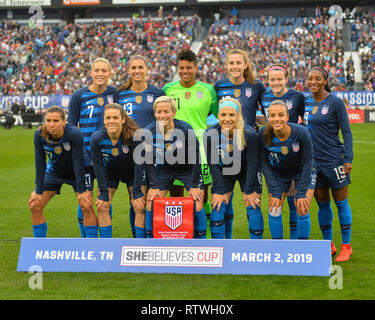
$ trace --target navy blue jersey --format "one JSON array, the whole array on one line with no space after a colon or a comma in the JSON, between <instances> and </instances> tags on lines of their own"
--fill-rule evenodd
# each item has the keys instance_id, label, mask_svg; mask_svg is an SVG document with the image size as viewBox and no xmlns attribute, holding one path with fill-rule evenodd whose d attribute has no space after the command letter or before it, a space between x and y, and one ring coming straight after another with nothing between
<instances>
[{"instance_id":1,"label":"navy blue jersey","mask_svg":"<svg viewBox=\"0 0 375 320\"><path fill-rule=\"evenodd\" d=\"M219 101L224 98L229 97L239 100L241 104L242 108L242 112L245 124L255 127L256 123L256 113L258 109L261 99L262 94L267 90L262 83L257 79L256 84L252 84L245 81L240 85L235 85L231 82L229 78L225 78L220 80L215 83L214 87L217 93Z\"/></svg>"},{"instance_id":2,"label":"navy blue jersey","mask_svg":"<svg viewBox=\"0 0 375 320\"><path fill-rule=\"evenodd\" d=\"M306 98L306 102L304 120L312 138L314 153L314 159L318 165L328 165L333 163L337 163L337 159L343 159L344 163L351 163L353 159L353 140L348 117L345 106L341 99L330 93L322 102L316 102L312 97ZM340 128L343 138L343 143L340 141L339 134Z\"/></svg>"},{"instance_id":3,"label":"navy blue jersey","mask_svg":"<svg viewBox=\"0 0 375 320\"><path fill-rule=\"evenodd\" d=\"M94 170L97 179L100 192L99 200L109 201L108 190L109 181L115 180L126 181L128 177L133 177L134 173L134 169L133 152L134 148L133 144L125 144L121 136L120 137L114 146L107 133L106 128L102 128L92 135L90 144Z\"/></svg>"},{"instance_id":4,"label":"navy blue jersey","mask_svg":"<svg viewBox=\"0 0 375 320\"><path fill-rule=\"evenodd\" d=\"M273 91L269 88L263 95L261 101L261 108L262 112L268 120L268 110L269 106L273 101L277 100L281 100L285 102L288 108L289 116L289 122L294 123L298 123L299 115L303 119L304 114L305 110L305 97L303 93L299 91L293 89L289 89L283 96L279 97L274 96Z\"/></svg>"},{"instance_id":5,"label":"navy blue jersey","mask_svg":"<svg viewBox=\"0 0 375 320\"><path fill-rule=\"evenodd\" d=\"M117 102L117 92L115 87L109 86L102 94L97 94L93 92L87 87L78 90L73 94L69 103L68 116L68 123L69 123L75 126L79 126L83 137L85 153L84 152L85 162L85 166L91 166L92 164L90 150L90 140L92 134L104 126L104 108L106 104Z\"/></svg>"},{"instance_id":6,"label":"navy blue jersey","mask_svg":"<svg viewBox=\"0 0 375 320\"><path fill-rule=\"evenodd\" d=\"M244 130L244 135L246 144L243 150L239 150L236 141L229 139L222 133L220 124L216 124L206 130L204 136L204 144L206 155L213 181L213 188L217 194L225 194L224 183L225 176L236 179L246 177L244 191L247 195L256 191L257 174L259 165L258 149L257 142L257 135L255 131L252 127L245 125ZM235 174L231 174L228 169L228 174L225 174L224 168L230 168L237 171Z\"/></svg>"},{"instance_id":7,"label":"navy blue jersey","mask_svg":"<svg viewBox=\"0 0 375 320\"><path fill-rule=\"evenodd\" d=\"M258 137L260 152L260 156L262 171L265 177L269 192L273 197L281 199L281 191L278 184L278 177L295 179L297 193L296 198L305 198L311 179L313 159L311 138L307 129L303 126L296 124L290 123L291 131L289 138L284 141L280 141L277 137L273 137L270 147L265 145L264 132L264 126L259 131Z\"/></svg>"},{"instance_id":8,"label":"navy blue jersey","mask_svg":"<svg viewBox=\"0 0 375 320\"><path fill-rule=\"evenodd\" d=\"M80 131L76 127L66 124L64 128L64 133L62 138L57 142L47 140L41 136L41 130L36 130L34 135L35 157L36 178L35 182L36 186L35 192L38 194L43 194L43 186L45 174L47 172L64 179L71 180L75 180L76 186L79 193L86 191L84 180L83 149L83 141ZM48 163L46 163L46 155L48 158Z\"/></svg>"},{"instance_id":9,"label":"navy blue jersey","mask_svg":"<svg viewBox=\"0 0 375 320\"><path fill-rule=\"evenodd\" d=\"M144 128L151 123L156 120L154 115L153 104L156 99L161 96L165 95L164 91L152 85L148 85L147 89L142 92L135 92L131 89L119 91L118 94L118 103L123 105L128 114L137 124L140 128Z\"/></svg>"},{"instance_id":10,"label":"navy blue jersey","mask_svg":"<svg viewBox=\"0 0 375 320\"><path fill-rule=\"evenodd\" d=\"M144 156L147 162L145 165L150 188L158 189L158 169L161 168L173 173L178 178L178 174L185 174L189 172L192 176L192 187L197 188L201 181L201 170L199 150L199 144L193 128L185 121L174 119L174 128L170 137L165 139L159 130L156 121L147 126L144 130L144 141L138 143L137 147L143 144L142 149L145 151ZM135 177L134 184L134 189L133 193L135 198L139 197L138 192L140 188L139 182L143 179L139 177ZM143 171L137 169L138 167L142 167L142 165L136 163L136 176Z\"/></svg>"}]
</instances>

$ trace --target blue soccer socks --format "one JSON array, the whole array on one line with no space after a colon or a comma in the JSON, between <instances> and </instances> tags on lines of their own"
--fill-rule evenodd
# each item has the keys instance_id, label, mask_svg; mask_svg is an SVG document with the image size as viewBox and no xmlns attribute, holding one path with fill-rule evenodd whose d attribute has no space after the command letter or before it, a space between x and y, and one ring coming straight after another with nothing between
<instances>
[{"instance_id":1,"label":"blue soccer socks","mask_svg":"<svg viewBox=\"0 0 375 320\"><path fill-rule=\"evenodd\" d=\"M47 235L47 224L46 222L38 225L34 225L32 226L33 230L34 237L46 237Z\"/></svg>"},{"instance_id":2,"label":"blue soccer socks","mask_svg":"<svg viewBox=\"0 0 375 320\"><path fill-rule=\"evenodd\" d=\"M86 238L98 238L98 227L97 225L89 226L84 225L84 228L83 226L86 236Z\"/></svg>"},{"instance_id":3,"label":"blue soccer socks","mask_svg":"<svg viewBox=\"0 0 375 320\"><path fill-rule=\"evenodd\" d=\"M317 202L319 208L318 211L318 218L319 224L323 237L324 240L333 240L332 224L333 216L333 212L330 201L328 202Z\"/></svg>"},{"instance_id":4,"label":"blue soccer socks","mask_svg":"<svg viewBox=\"0 0 375 320\"><path fill-rule=\"evenodd\" d=\"M133 207L130 203L129 214L129 220L130 224L133 237L136 237L136 232L134 222L135 224L135 212Z\"/></svg>"},{"instance_id":5,"label":"blue soccer socks","mask_svg":"<svg viewBox=\"0 0 375 320\"><path fill-rule=\"evenodd\" d=\"M110 226L100 227L99 226L99 230L100 238L112 238L112 225L108 225Z\"/></svg>"},{"instance_id":6,"label":"blue soccer socks","mask_svg":"<svg viewBox=\"0 0 375 320\"><path fill-rule=\"evenodd\" d=\"M145 222L146 236L148 238L152 238L153 236L153 213L147 209L146 210Z\"/></svg>"},{"instance_id":7,"label":"blue soccer socks","mask_svg":"<svg viewBox=\"0 0 375 320\"><path fill-rule=\"evenodd\" d=\"M83 223L84 219L82 210L80 206L78 206L77 211L77 215L78 223L81 235L82 238L86 238L86 235L84 230Z\"/></svg>"},{"instance_id":8,"label":"blue soccer socks","mask_svg":"<svg viewBox=\"0 0 375 320\"><path fill-rule=\"evenodd\" d=\"M217 207L211 211L210 224L211 235L212 239L224 239L225 237L226 227L224 217L226 209L226 205L223 201L221 205L219 212L217 209Z\"/></svg>"},{"instance_id":9,"label":"blue soccer socks","mask_svg":"<svg viewBox=\"0 0 375 320\"><path fill-rule=\"evenodd\" d=\"M290 215L289 216L289 221L290 235L290 239L296 239L298 238L297 233L297 211L294 200L295 200L293 196L287 196L287 200L289 208Z\"/></svg>"},{"instance_id":10,"label":"blue soccer socks","mask_svg":"<svg viewBox=\"0 0 375 320\"><path fill-rule=\"evenodd\" d=\"M343 244L349 244L351 239L351 234L352 216L352 212L350 207L348 203L348 199L344 199L346 200L336 202L336 206L337 206L340 225L341 229L342 239Z\"/></svg>"},{"instance_id":11,"label":"blue soccer socks","mask_svg":"<svg viewBox=\"0 0 375 320\"><path fill-rule=\"evenodd\" d=\"M255 211L252 206L247 206L249 207L246 207L248 222L249 232L251 240L252 239L263 239L264 222L262 213L260 208L258 206Z\"/></svg>"},{"instance_id":12,"label":"blue soccer socks","mask_svg":"<svg viewBox=\"0 0 375 320\"><path fill-rule=\"evenodd\" d=\"M283 223L282 219L281 206L280 209L274 211L278 211L277 213L273 213L269 212L268 216L269 220L269 226L272 239L283 239Z\"/></svg>"},{"instance_id":13,"label":"blue soccer socks","mask_svg":"<svg viewBox=\"0 0 375 320\"><path fill-rule=\"evenodd\" d=\"M311 228L311 224L310 213L305 214L307 215L301 216L297 215L297 225L296 229L297 239L309 239L310 235Z\"/></svg>"},{"instance_id":14,"label":"blue soccer socks","mask_svg":"<svg viewBox=\"0 0 375 320\"><path fill-rule=\"evenodd\" d=\"M195 233L194 237L200 239L204 239L206 238L207 226L206 214L204 209L203 207L200 211L195 213L195 224L194 222L195 229Z\"/></svg>"}]
</instances>

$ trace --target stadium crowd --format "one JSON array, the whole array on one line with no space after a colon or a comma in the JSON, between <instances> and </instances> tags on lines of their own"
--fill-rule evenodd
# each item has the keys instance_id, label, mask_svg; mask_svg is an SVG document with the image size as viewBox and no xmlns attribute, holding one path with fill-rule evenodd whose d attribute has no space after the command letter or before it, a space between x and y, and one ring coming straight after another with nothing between
<instances>
[{"instance_id":1,"label":"stadium crowd","mask_svg":"<svg viewBox=\"0 0 375 320\"><path fill-rule=\"evenodd\" d=\"M234 47L248 50L258 77L261 81L265 80L266 66L275 63L281 63L287 66L291 73L289 86L305 92L304 80L307 72L312 66L323 65L330 73L330 82L332 86L332 90L339 91L345 90L345 79L343 61L343 44L341 32L337 32L328 29L328 15L313 17L305 17L302 25L297 27L294 32L284 32L277 36L273 34L262 34L249 30L244 33L231 30L230 25L225 21L218 24L212 25L199 53L200 60L202 81L213 82L219 79L223 71L225 54L227 50Z\"/></svg>"},{"instance_id":2,"label":"stadium crowd","mask_svg":"<svg viewBox=\"0 0 375 320\"><path fill-rule=\"evenodd\" d=\"M113 85L118 86L125 80L127 58L136 53L146 57L150 65L150 83L159 87L170 81L176 73L176 52L184 48L190 48L194 40L199 18L195 15L191 18L172 15L159 19L148 19L134 18L125 24L114 20L111 25L101 22L88 25L78 24L70 24L64 27L44 25L40 28L34 29L11 22L0 22L0 51L5 57L0 64L0 76L1 94L6 95L70 94L90 82L89 67L94 58L100 56L107 57L114 67ZM241 48L248 51L259 80L264 81L267 64L281 63L287 66L290 71L289 86L298 90L306 91L305 83L306 73L312 66L323 65L328 71L332 91L343 91L351 88L354 84L354 64L344 65L344 49L342 33L329 28L329 17L328 8L316 6L313 16L304 16L302 25L294 25L292 31L275 34L264 34L250 30L243 32L233 30L232 26L240 21L237 14L235 23L233 17L222 15L219 23L211 24L199 53L199 80L213 84L223 76L226 51L232 48ZM361 58L364 82L366 90L373 90L375 85L374 20L373 13L357 6L343 15L352 18L352 30L351 45L353 50L358 50ZM272 24L275 17L261 16L258 23ZM282 20L282 25L290 25L293 21L287 21ZM14 75L17 69L22 71Z\"/></svg>"},{"instance_id":3,"label":"stadium crowd","mask_svg":"<svg viewBox=\"0 0 375 320\"><path fill-rule=\"evenodd\" d=\"M149 61L152 72L150 76L151 83L160 87L171 79L176 69L176 52L184 48L189 48L194 38L194 29L197 24L198 19L195 15L192 19L169 16L165 19L156 21L137 19L132 19L127 23L120 23L114 20L112 24L106 24L102 22L88 25L80 24L70 24L63 28L43 26L39 29L30 33L36 36L35 42L41 45L37 48L44 48L36 59L31 63L33 56L27 55L24 61L14 60L14 66L7 64L2 64L2 69L7 68L1 79L4 84L2 91L3 95L22 94L30 95L47 94L70 94L79 88L90 83L89 71L91 62L98 56L104 56L113 64L115 73L112 84L119 86L124 80L126 73L125 69L127 58L134 54L140 54L146 57ZM22 38L23 33L27 34L31 29L26 26L21 28L14 28L15 38ZM17 66L25 67L23 71L11 79L9 83L4 83L6 76L13 73ZM31 50L37 51L29 44ZM9 51L10 56L14 53ZM3 30L4 34L8 34Z\"/></svg>"},{"instance_id":4,"label":"stadium crowd","mask_svg":"<svg viewBox=\"0 0 375 320\"><path fill-rule=\"evenodd\" d=\"M365 85L365 90L370 91L374 91L375 85L375 36L374 31L375 21L375 17L370 11L361 9L360 7L356 7L353 14L352 31L351 42L352 46L352 50L356 51L360 54L362 73L363 81Z\"/></svg>"}]
</instances>

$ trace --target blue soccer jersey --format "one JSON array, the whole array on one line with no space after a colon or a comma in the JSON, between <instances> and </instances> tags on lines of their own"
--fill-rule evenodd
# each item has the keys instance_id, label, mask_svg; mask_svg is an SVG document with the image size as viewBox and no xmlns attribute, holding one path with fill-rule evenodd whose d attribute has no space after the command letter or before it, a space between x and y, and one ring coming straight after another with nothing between
<instances>
[{"instance_id":1,"label":"blue soccer jersey","mask_svg":"<svg viewBox=\"0 0 375 320\"><path fill-rule=\"evenodd\" d=\"M320 102L316 102L312 97L306 98L304 121L312 139L313 147L313 155L317 165L324 165L335 164L340 159L342 159L344 163L351 163L353 158L353 140L348 117L344 103L333 94L329 94L325 99ZM343 136L343 143L340 141L339 134L340 128Z\"/></svg>"},{"instance_id":2,"label":"blue soccer jersey","mask_svg":"<svg viewBox=\"0 0 375 320\"><path fill-rule=\"evenodd\" d=\"M223 194L233 191L227 188L234 186L233 181L240 180L241 190L247 194L255 192L259 192L259 187L257 183L257 176L259 163L257 139L257 135L255 131L252 127L245 125L244 131L245 143L244 149L240 151L235 140L229 139L222 133L220 124L216 124L206 130L204 136L204 143L207 160L209 165L212 177L212 193ZM226 167L227 173L225 171Z\"/></svg>"},{"instance_id":3,"label":"blue soccer jersey","mask_svg":"<svg viewBox=\"0 0 375 320\"><path fill-rule=\"evenodd\" d=\"M305 97L303 93L299 91L293 89L289 89L284 95L280 97L276 97L273 93L270 87L263 95L261 101L261 109L264 116L268 119L268 110L269 106L273 101L277 100L281 100L285 102L288 108L289 118L289 122L294 123L298 123L299 116L303 119L305 108Z\"/></svg>"},{"instance_id":4,"label":"blue soccer jersey","mask_svg":"<svg viewBox=\"0 0 375 320\"><path fill-rule=\"evenodd\" d=\"M35 182L36 186L35 191L38 194L42 194L44 190L43 189L45 174L49 173L59 178L70 180L75 180L75 184L78 192L81 193L86 191L84 180L83 151L83 143L81 133L76 127L66 124L64 130L63 137L58 141L50 141L41 136L41 130L37 130L34 135L35 158L36 178ZM48 162L46 164L46 157L48 158Z\"/></svg>"},{"instance_id":5,"label":"blue soccer jersey","mask_svg":"<svg viewBox=\"0 0 375 320\"><path fill-rule=\"evenodd\" d=\"M123 105L128 114L137 124L140 128L144 128L151 123L156 120L154 115L153 104L156 99L161 96L165 95L164 91L152 85L148 85L147 89L141 92L136 92L130 89L124 90L118 92L118 103Z\"/></svg>"},{"instance_id":6,"label":"blue soccer jersey","mask_svg":"<svg viewBox=\"0 0 375 320\"><path fill-rule=\"evenodd\" d=\"M90 149L90 140L92 134L103 127L104 123L104 108L106 104L117 102L117 92L115 87L109 86L103 93L99 94L93 92L87 87L77 90L72 96L69 104L68 115L68 123L69 123L75 126L79 126L83 137L85 154L84 152L85 162L85 166L91 166L92 164Z\"/></svg>"},{"instance_id":7,"label":"blue soccer jersey","mask_svg":"<svg viewBox=\"0 0 375 320\"><path fill-rule=\"evenodd\" d=\"M145 139L137 144L136 148L140 147L145 151L144 156L147 163L145 165L150 188L160 189L161 172L168 172L177 179L180 177L190 175L191 185L194 188L199 187L202 181L199 148L199 144L193 128L185 121L174 119L174 128L172 133L169 138L165 139L157 127L156 121L147 126L144 130L144 135ZM140 183L143 178L136 176L134 182L133 194L135 199L144 195L140 193ZM142 174L142 170L137 170L138 168L143 166L143 164L137 164L135 169L136 175Z\"/></svg>"},{"instance_id":8,"label":"blue soccer jersey","mask_svg":"<svg viewBox=\"0 0 375 320\"><path fill-rule=\"evenodd\" d=\"M274 136L270 146L265 145L264 132L264 126L259 130L258 137L260 152L260 158L262 170L267 184L269 193L271 193L273 197L281 199L282 191L279 186L280 179L286 178L291 180L295 180L297 193L295 198L305 198L311 179L313 161L311 137L307 129L303 126L296 124L290 123L291 131L289 138L283 142Z\"/></svg>"},{"instance_id":9,"label":"blue soccer jersey","mask_svg":"<svg viewBox=\"0 0 375 320\"><path fill-rule=\"evenodd\" d=\"M109 201L108 192L108 188L117 188L118 182L121 181L127 183L130 187L133 183L134 169L133 152L134 148L133 143L125 144L121 136L114 146L104 127L93 134L91 138L90 146L96 178L97 178L100 194L98 198L105 201Z\"/></svg>"},{"instance_id":10,"label":"blue soccer jersey","mask_svg":"<svg viewBox=\"0 0 375 320\"><path fill-rule=\"evenodd\" d=\"M220 80L215 83L214 87L217 93L219 101L224 98L228 97L236 99L241 103L244 122L254 128L256 124L256 113L258 109L261 99L261 97L266 90L263 84L259 81L258 79L254 85L245 81L240 85L235 85L231 82L229 78L225 78Z\"/></svg>"}]
</instances>

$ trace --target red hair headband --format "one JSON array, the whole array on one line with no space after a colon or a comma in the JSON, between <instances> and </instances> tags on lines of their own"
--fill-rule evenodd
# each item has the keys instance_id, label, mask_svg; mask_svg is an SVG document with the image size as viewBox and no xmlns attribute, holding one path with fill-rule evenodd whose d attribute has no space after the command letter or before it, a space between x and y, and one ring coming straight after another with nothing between
<instances>
[{"instance_id":1,"label":"red hair headband","mask_svg":"<svg viewBox=\"0 0 375 320\"><path fill-rule=\"evenodd\" d=\"M276 65L277 66L271 66L268 70L268 72L274 70L282 70L285 74L287 78L288 76L288 71L284 67Z\"/></svg>"}]
</instances>

